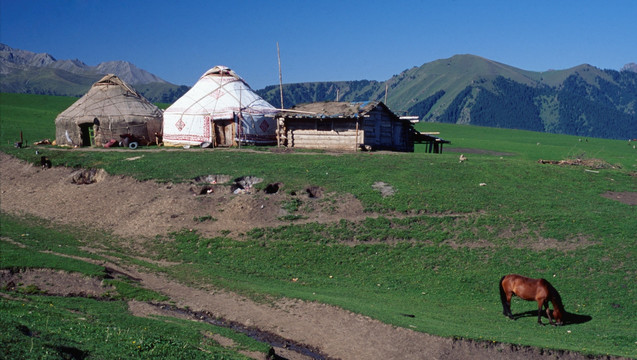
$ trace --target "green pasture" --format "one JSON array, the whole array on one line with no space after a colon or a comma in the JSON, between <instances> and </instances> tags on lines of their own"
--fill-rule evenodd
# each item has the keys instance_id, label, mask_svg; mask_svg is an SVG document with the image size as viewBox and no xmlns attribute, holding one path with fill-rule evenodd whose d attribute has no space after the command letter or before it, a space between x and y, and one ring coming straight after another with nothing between
<instances>
[{"instance_id":1,"label":"green pasture","mask_svg":"<svg viewBox=\"0 0 637 360\"><path fill-rule=\"evenodd\" d=\"M71 105L78 98L69 97L0 93L0 144L3 146L11 146L20 140L20 131L26 145L47 138L51 140L55 140L55 119L57 115Z\"/></svg>"},{"instance_id":2,"label":"green pasture","mask_svg":"<svg viewBox=\"0 0 637 360\"><path fill-rule=\"evenodd\" d=\"M290 213L302 215L305 203L317 200L338 208L340 194L351 194L361 201L370 217L358 222L344 220L329 224L297 224L291 216L288 225L272 228L256 228L242 234L227 228L228 237L206 238L185 230L157 239L147 239L147 257L180 263L162 268L128 257L124 240L104 235L98 238L87 229L60 229L37 219L2 215L2 239L2 267L61 267L59 259L23 259L10 253L20 251L17 242L33 254L46 250L87 258L95 256L81 251L82 246L99 244L109 250L109 254L192 284L210 284L236 291L262 301L282 296L332 304L399 326L438 335L578 351L586 354L637 357L637 250L637 207L600 196L608 191L637 192L637 151L626 141L608 140L456 125L428 123L416 126L421 131L440 131L441 137L452 142L442 154L428 154L419 146L414 153L354 153L330 154L309 152L273 153L268 148L216 149L148 149L100 151L46 147L13 148L20 122L31 125L21 130L30 139L54 137L53 119L68 98L28 100L31 96L2 94L0 107L2 151L36 164L40 160L34 149L50 157L54 166L99 167L114 175L129 175L141 180L180 182L204 175L255 176L263 179L258 189L272 182L285 183L282 191L300 193L308 186L322 186L326 195L316 200L300 196L292 203L281 203ZM503 316L496 282L507 272L546 278L558 289L573 320L564 327L537 326L534 303L513 301L513 312L528 314L514 322ZM600 168L539 164L538 159L559 160L576 158L604 160ZM0 304L8 309L15 328L37 322L19 311L20 302L3 299ZM395 195L384 197L371 186L380 181L392 186ZM78 301L97 312L102 302L87 299L59 300ZM78 263L69 269L100 277L99 270L82 269ZM31 302L47 303L48 299L29 294ZM62 334L59 341L79 342ZM459 163L460 151L469 159ZM23 346L34 339L22 337ZM211 214L200 214L199 219L208 219Z\"/></svg>"},{"instance_id":3,"label":"green pasture","mask_svg":"<svg viewBox=\"0 0 637 360\"><path fill-rule=\"evenodd\" d=\"M95 299L55 297L20 294L10 300L4 299L0 300L0 325L3 347L0 353L3 358L38 359L120 359L129 358L152 359L184 358L193 359L250 359L240 354L238 350L258 351L266 354L269 347L253 340L244 335L234 334L226 329L207 324L170 318L140 318L128 314L126 301L103 301ZM219 334L233 339L238 345L235 349L225 349L205 334Z\"/></svg>"},{"instance_id":4,"label":"green pasture","mask_svg":"<svg viewBox=\"0 0 637 360\"><path fill-rule=\"evenodd\" d=\"M9 292L7 288L0 288L1 292L10 296L0 298L0 330L3 347L0 351L0 358L43 359L66 358L138 358L249 359L237 351L250 350L267 354L269 346L228 329L212 325L159 317L144 319L128 314L126 301L130 300L164 302L170 300L163 295L140 287L137 283L124 279L109 279L106 275L105 268L86 261L100 258L77 249L83 244L99 245L89 233L81 234L72 229L50 229L43 225L41 220L30 218L17 218L0 214L3 239L0 243L0 268L18 272L28 268L47 268L61 271L78 273L93 277L114 288L99 299L68 297L44 296L37 287L14 284L18 289ZM235 348L224 348L210 338L209 334L218 334L231 339L237 344ZM108 249L112 244L104 244ZM74 257L68 257L72 252Z\"/></svg>"},{"instance_id":5,"label":"green pasture","mask_svg":"<svg viewBox=\"0 0 637 360\"><path fill-rule=\"evenodd\" d=\"M636 142L623 141L534 132L523 130L516 130L438 123L420 123L415 126L420 131L440 132L438 136L446 140L450 140L451 144L443 146L445 150L463 151L455 149L478 149L491 151L490 156L508 156L497 153L505 153L525 160L536 161L541 159L548 160L559 160L580 158L585 159L603 159L611 165L618 165L625 169L637 170L637 150L632 147ZM465 153L467 157L476 156ZM424 149L416 147L416 151Z\"/></svg>"}]
</instances>

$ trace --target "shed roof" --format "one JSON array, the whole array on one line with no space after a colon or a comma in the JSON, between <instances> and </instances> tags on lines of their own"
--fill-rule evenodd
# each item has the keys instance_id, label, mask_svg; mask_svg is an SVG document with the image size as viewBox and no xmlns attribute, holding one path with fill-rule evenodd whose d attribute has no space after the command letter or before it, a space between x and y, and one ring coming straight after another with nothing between
<instances>
[{"instance_id":1,"label":"shed roof","mask_svg":"<svg viewBox=\"0 0 637 360\"><path fill-rule=\"evenodd\" d=\"M290 118L357 118L366 115L375 109L379 107L397 120L400 120L386 105L379 101L355 102L345 102L328 101L324 102L319 102L296 105L289 109L281 110L277 115Z\"/></svg>"}]
</instances>

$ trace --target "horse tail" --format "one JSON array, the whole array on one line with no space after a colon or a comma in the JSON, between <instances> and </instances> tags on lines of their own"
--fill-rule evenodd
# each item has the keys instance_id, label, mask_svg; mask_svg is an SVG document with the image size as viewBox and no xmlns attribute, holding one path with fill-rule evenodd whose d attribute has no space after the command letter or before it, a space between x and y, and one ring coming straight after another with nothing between
<instances>
[{"instance_id":1,"label":"horse tail","mask_svg":"<svg viewBox=\"0 0 637 360\"><path fill-rule=\"evenodd\" d=\"M507 303L506 294L505 292L502 284L504 279L505 279L506 275L502 277L499 282L499 289L501 301L502 304L505 309L507 308Z\"/></svg>"}]
</instances>

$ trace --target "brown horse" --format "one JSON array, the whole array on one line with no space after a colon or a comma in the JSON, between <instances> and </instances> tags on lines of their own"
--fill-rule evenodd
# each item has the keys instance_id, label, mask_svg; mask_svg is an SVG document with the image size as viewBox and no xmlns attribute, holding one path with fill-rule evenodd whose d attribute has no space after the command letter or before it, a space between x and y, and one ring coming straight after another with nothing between
<instances>
[{"instance_id":1,"label":"brown horse","mask_svg":"<svg viewBox=\"0 0 637 360\"><path fill-rule=\"evenodd\" d=\"M511 297L515 295L525 300L538 302L538 323L544 325L541 320L542 309L544 306L551 325L563 325L562 317L565 312L560 295L554 287L545 279L535 279L513 274L502 276L499 283L500 295L503 308L503 314L512 319L514 318L510 307L511 301ZM551 312L548 305L549 301L553 304L554 309L551 317ZM556 324L552 323L555 318Z\"/></svg>"}]
</instances>

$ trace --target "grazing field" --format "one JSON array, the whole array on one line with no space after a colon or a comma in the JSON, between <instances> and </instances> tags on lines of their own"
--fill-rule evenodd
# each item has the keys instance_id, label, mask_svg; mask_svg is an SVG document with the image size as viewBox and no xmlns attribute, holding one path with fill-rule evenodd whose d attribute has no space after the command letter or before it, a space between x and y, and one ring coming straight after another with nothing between
<instances>
[{"instance_id":1,"label":"grazing field","mask_svg":"<svg viewBox=\"0 0 637 360\"><path fill-rule=\"evenodd\" d=\"M267 352L267 348L231 334L241 344L232 349L216 346L207 334L222 331L202 323L195 329L180 321L157 317L139 322L124 314L127 301L170 302L164 295L123 279L109 279L99 261L126 264L200 288L226 289L266 304L282 297L334 305L400 327L445 337L479 340L485 344L506 343L573 351L583 354L637 357L637 244L637 205L637 152L629 142L444 124L417 124L420 131L441 131L441 137L452 142L442 154L428 154L418 145L415 153L363 153L285 152L267 147L232 149L168 149L152 147L133 151L57 148L46 146L12 147L21 132L30 142L54 136L54 117L73 101L63 98L1 94L1 151L39 166L40 155L48 156L55 167L102 168L111 176L129 176L142 181L177 186L211 174L225 175L230 179L254 175L262 180L249 195L220 195L217 207L194 207L181 225L166 233L130 238L114 235L116 227L96 228L88 216L83 226L59 216L37 215L37 209L11 207L10 188L2 188L1 268L8 269L47 268L81 273L107 282L114 289L96 299L45 296L37 286L2 289L2 342L12 341L11 353L39 358L59 344L97 357L115 350L125 357L139 345L139 335L157 356L172 356L184 347L200 358L211 351L222 357L243 356L236 349ZM503 315L496 283L507 272L548 279L560 292L570 319L563 327L537 326L536 303L513 300L512 311L522 316L514 322ZM243 199L274 205L281 215L265 222L256 211L242 215L253 220L255 227L234 227L223 219L231 210L222 200ZM92 339L102 337L114 327L121 330L114 349L107 343L89 344ZM168 208L151 213L158 221L168 222L177 210ZM346 200L360 204L360 213L342 213ZM283 184L279 195L268 195L262 191L273 182ZM317 210L339 214L340 219L324 221ZM303 195L309 187L322 189L314 199ZM77 336L63 331L67 325L84 329ZM204 205L207 197L187 195ZM35 199L37 195L24 191L21 196ZM538 162L567 160L562 165ZM105 216L96 209L92 217ZM461 152L468 160L459 162Z\"/></svg>"}]
</instances>

